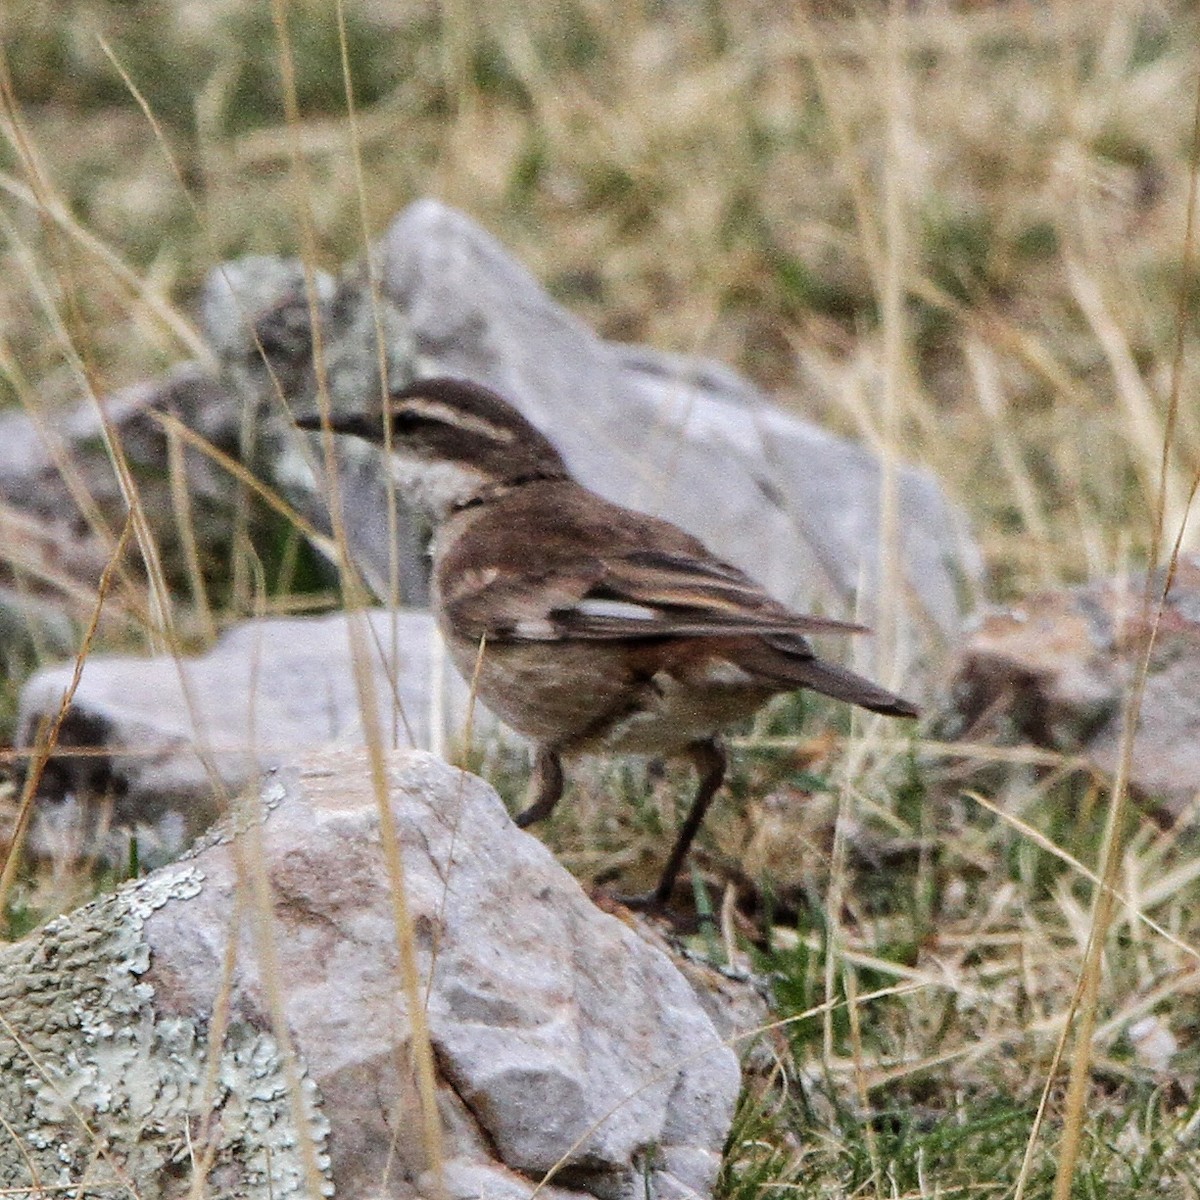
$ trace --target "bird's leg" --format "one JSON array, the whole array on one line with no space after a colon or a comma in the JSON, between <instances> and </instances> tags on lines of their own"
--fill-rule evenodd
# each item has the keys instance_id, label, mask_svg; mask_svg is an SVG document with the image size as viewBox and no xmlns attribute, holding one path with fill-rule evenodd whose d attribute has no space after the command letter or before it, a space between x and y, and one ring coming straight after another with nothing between
<instances>
[{"instance_id":1,"label":"bird's leg","mask_svg":"<svg viewBox=\"0 0 1200 1200\"><path fill-rule=\"evenodd\" d=\"M564 783L564 777L560 758L557 752L546 746L539 746L536 752L530 790L534 800L515 819L517 827L524 828L549 816L562 794Z\"/></svg>"},{"instance_id":2,"label":"bird's leg","mask_svg":"<svg viewBox=\"0 0 1200 1200\"><path fill-rule=\"evenodd\" d=\"M668 903L674 889L675 881L714 796L723 781L727 763L725 751L720 741L715 737L694 743L688 747L687 754L696 770L698 778L697 792L665 865L658 884L651 896L652 906L663 907Z\"/></svg>"},{"instance_id":3,"label":"bird's leg","mask_svg":"<svg viewBox=\"0 0 1200 1200\"><path fill-rule=\"evenodd\" d=\"M677 877L714 796L723 781L726 769L726 754L720 741L716 737L692 743L685 752L697 771L698 787L690 809L673 846L656 888L646 895L617 897L629 908L654 911L666 908L673 892Z\"/></svg>"}]
</instances>

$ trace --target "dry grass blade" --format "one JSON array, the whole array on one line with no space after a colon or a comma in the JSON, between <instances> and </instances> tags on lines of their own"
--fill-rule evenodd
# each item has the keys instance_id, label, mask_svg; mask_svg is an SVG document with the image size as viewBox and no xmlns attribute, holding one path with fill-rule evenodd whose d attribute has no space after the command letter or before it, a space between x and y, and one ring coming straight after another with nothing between
<instances>
[{"instance_id":1,"label":"dry grass blade","mask_svg":"<svg viewBox=\"0 0 1200 1200\"><path fill-rule=\"evenodd\" d=\"M46 313L58 336L64 358L76 374L84 393L95 405L105 449L111 463L126 508L133 522L133 533L150 581L149 605L152 641L169 633L171 603L152 531L144 513L140 496L119 440L103 403L88 356L89 332L80 312L80 287L77 267L71 255L73 243L60 244L57 237L52 243L57 256L52 268L64 298L65 316L59 314L57 306L47 296ZM48 218L58 205L31 143L24 135L6 67L0 59L0 88L10 125L40 213Z\"/></svg>"},{"instance_id":2,"label":"dry grass blade","mask_svg":"<svg viewBox=\"0 0 1200 1200\"><path fill-rule=\"evenodd\" d=\"M1161 938L1200 963L1200 951L1171 932L1148 915L1145 909L1177 891L1183 883L1191 881L1200 871L1200 864L1192 863L1173 876L1170 887L1162 887L1151 894L1142 896L1143 903L1139 905L1042 833L1013 814L1007 812L978 793L968 792L964 794L1002 821L1011 825L1027 838L1066 864L1100 890L1108 891L1114 900L1121 904L1131 922L1140 922Z\"/></svg>"},{"instance_id":3,"label":"dry grass blade","mask_svg":"<svg viewBox=\"0 0 1200 1200\"><path fill-rule=\"evenodd\" d=\"M329 506L346 604L355 677L374 793L381 825L381 837L390 883L401 977L412 1035L424 1144L437 1198L446 1196L440 1115L438 1111L432 1043L423 1006L414 927L408 905L404 866L389 791L381 738L382 727L365 638L360 625L362 593L351 563L342 510L330 417L331 408L315 277L316 243L310 205L312 192L298 144L300 119L294 66L289 35L286 0L272 0L272 18L275 29L289 134L292 139L291 169L293 198L301 236L312 342L312 352L322 426Z\"/></svg>"},{"instance_id":4,"label":"dry grass blade","mask_svg":"<svg viewBox=\"0 0 1200 1200\"><path fill-rule=\"evenodd\" d=\"M887 683L897 685L902 664L897 659L904 571L901 554L897 477L903 398L915 379L908 358L909 341L905 316L906 281L909 263L907 196L910 191L904 167L911 157L913 136L907 116L910 105L905 68L905 25L900 0L891 0L883 42L881 74L885 82L887 123L883 177L884 251L881 299L883 385L880 422L879 555L877 574L878 611L875 622L877 668Z\"/></svg>"},{"instance_id":5,"label":"dry grass blade","mask_svg":"<svg viewBox=\"0 0 1200 1200\"><path fill-rule=\"evenodd\" d=\"M133 529L133 516L130 512L97 588L95 604L91 620L84 634L76 657L72 678L64 693L53 721L38 732L34 754L29 764L23 786L16 824L6 859L0 873L0 921L6 921L7 900L15 879L25 836L32 818L38 787L82 677L84 665L91 650L104 604Z\"/></svg>"},{"instance_id":6,"label":"dry grass blade","mask_svg":"<svg viewBox=\"0 0 1200 1200\"><path fill-rule=\"evenodd\" d=\"M1164 527L1178 528L1184 521L1184 489L1168 458L1164 459L1165 432L1149 391L1138 370L1126 338L1108 308L1097 282L1074 257L1068 256L1066 263L1067 273L1074 294L1108 360L1115 384L1115 393L1125 410L1124 427L1131 437L1136 448L1136 465L1145 498L1162 495Z\"/></svg>"},{"instance_id":7,"label":"dry grass blade","mask_svg":"<svg viewBox=\"0 0 1200 1200\"><path fill-rule=\"evenodd\" d=\"M253 943L272 1031L279 1048L282 1070L287 1089L293 1127L296 1131L308 1194L314 1197L322 1195L322 1173L308 1109L308 1102L302 1083L302 1072L288 1022L279 966L274 925L274 899L266 867L267 859L263 845L261 819L251 819L231 842L231 852L235 860L240 885L248 890L246 908L253 935Z\"/></svg>"},{"instance_id":8,"label":"dry grass blade","mask_svg":"<svg viewBox=\"0 0 1200 1200\"><path fill-rule=\"evenodd\" d=\"M207 1065L200 1093L198 1111L208 1114L214 1112L214 1104L218 1091L221 1062L220 1050L230 1023L235 970L240 929L245 916L245 898L243 889L236 889L235 894L235 905L230 917L229 932L222 960L220 983L216 990L212 1012L208 1023L206 1057ZM189 1200L204 1200L208 1177L219 1148L219 1139L210 1138L207 1145L202 1145L195 1167L189 1193Z\"/></svg>"},{"instance_id":9,"label":"dry grass blade","mask_svg":"<svg viewBox=\"0 0 1200 1200\"><path fill-rule=\"evenodd\" d=\"M995 357L977 336L968 336L965 343L965 353L978 399L993 432L995 448L1005 472L1011 482L1024 523L1034 540L1039 582L1048 587L1056 580L1051 558L1052 535L1038 496L1038 491L1022 459L1022 453L1015 434L1006 419Z\"/></svg>"},{"instance_id":10,"label":"dry grass blade","mask_svg":"<svg viewBox=\"0 0 1200 1200\"><path fill-rule=\"evenodd\" d=\"M81 612L90 612L95 600L95 589L88 586L72 571L63 568L57 560L61 559L61 531L21 510L0 502L0 544L4 549L4 562L15 575L33 581L56 592L74 608ZM127 598L121 606L127 619L139 624L145 613L144 604L131 604Z\"/></svg>"},{"instance_id":11,"label":"dry grass blade","mask_svg":"<svg viewBox=\"0 0 1200 1200\"><path fill-rule=\"evenodd\" d=\"M1123 841L1120 832L1127 805L1133 746L1153 641L1153 629L1138 657L1136 677L1125 707L1120 761L1112 791L1101 856L1101 885L1096 890L1088 937L1076 993L1067 1014L1077 1020L1063 1120L1063 1135L1054 1187L1054 1200L1069 1200L1081 1143L1090 1077L1093 1035L1096 1027L1104 946L1110 929ZM1064 1045L1071 1022L1069 1018L1063 1029ZM1048 1076L1048 1082L1056 1074L1057 1061Z\"/></svg>"},{"instance_id":12,"label":"dry grass blade","mask_svg":"<svg viewBox=\"0 0 1200 1200\"><path fill-rule=\"evenodd\" d=\"M152 419L173 437L177 438L207 457L228 473L247 489L255 493L270 507L332 560L337 561L337 541L325 536L272 489L261 481L240 462L213 445L169 413L151 413Z\"/></svg>"},{"instance_id":13,"label":"dry grass blade","mask_svg":"<svg viewBox=\"0 0 1200 1200\"><path fill-rule=\"evenodd\" d=\"M52 199L40 199L34 190L5 172L0 170L0 191L45 215L93 259L107 270L124 289L136 295L146 307L169 331L177 342L200 361L208 361L212 353L191 323L173 306L166 303L133 268L119 258L104 241L80 224L62 204Z\"/></svg>"},{"instance_id":14,"label":"dry grass blade","mask_svg":"<svg viewBox=\"0 0 1200 1200\"><path fill-rule=\"evenodd\" d=\"M216 638L216 625L201 565L194 524L192 503L188 491L186 463L178 433L168 425L166 431L168 459L167 465L175 524L180 536L194 606L207 644L211 644Z\"/></svg>"}]
</instances>

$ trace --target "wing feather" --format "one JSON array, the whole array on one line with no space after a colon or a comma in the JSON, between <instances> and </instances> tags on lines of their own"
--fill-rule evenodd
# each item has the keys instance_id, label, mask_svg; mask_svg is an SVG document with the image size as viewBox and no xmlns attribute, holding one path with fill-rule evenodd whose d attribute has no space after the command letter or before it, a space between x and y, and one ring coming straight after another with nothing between
<instances>
[{"instance_id":1,"label":"wing feather","mask_svg":"<svg viewBox=\"0 0 1200 1200\"><path fill-rule=\"evenodd\" d=\"M457 580L443 600L453 627L474 638L485 635L491 641L551 642L565 640L638 640L655 637L777 635L866 632L862 625L794 613L776 601L740 570L717 560L661 551L636 550L604 559L581 556L568 562L558 561L542 574L489 572Z\"/></svg>"}]
</instances>

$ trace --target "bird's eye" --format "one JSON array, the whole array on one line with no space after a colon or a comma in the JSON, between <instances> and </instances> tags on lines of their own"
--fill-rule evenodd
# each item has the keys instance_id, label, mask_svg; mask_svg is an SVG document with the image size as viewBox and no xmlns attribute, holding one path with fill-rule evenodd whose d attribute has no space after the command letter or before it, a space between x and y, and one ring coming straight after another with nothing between
<instances>
[{"instance_id":1,"label":"bird's eye","mask_svg":"<svg viewBox=\"0 0 1200 1200\"><path fill-rule=\"evenodd\" d=\"M422 423L421 417L410 409L400 409L392 414L392 434L403 436L412 434Z\"/></svg>"}]
</instances>

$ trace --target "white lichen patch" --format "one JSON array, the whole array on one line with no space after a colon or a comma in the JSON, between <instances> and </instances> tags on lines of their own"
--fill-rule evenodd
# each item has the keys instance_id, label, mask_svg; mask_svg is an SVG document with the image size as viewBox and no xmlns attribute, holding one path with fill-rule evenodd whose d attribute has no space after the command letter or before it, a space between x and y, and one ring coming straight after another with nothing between
<instances>
[{"instance_id":1,"label":"white lichen patch","mask_svg":"<svg viewBox=\"0 0 1200 1200\"><path fill-rule=\"evenodd\" d=\"M207 1020L157 1013L153 988L142 979L152 960L143 930L147 917L167 903L184 903L201 890L205 876L194 864L183 861L47 925L41 932L0 952L0 1189L73 1188L78 1196L167 1200L188 1195L201 1163L209 1167L199 1193L209 1199L309 1196L305 1149L317 1164L324 1194L332 1194L324 1143L329 1128L310 1080L301 1091L306 1129L298 1131L275 1037L241 1018L231 1019L215 1070L209 1070Z\"/></svg>"},{"instance_id":2,"label":"white lichen patch","mask_svg":"<svg viewBox=\"0 0 1200 1200\"><path fill-rule=\"evenodd\" d=\"M231 808L222 819L199 836L193 843L179 861L183 865L215 847L230 845L250 828L261 826L268 815L284 801L288 793L280 768L276 767L267 771L256 788L249 788L234 800Z\"/></svg>"}]
</instances>

